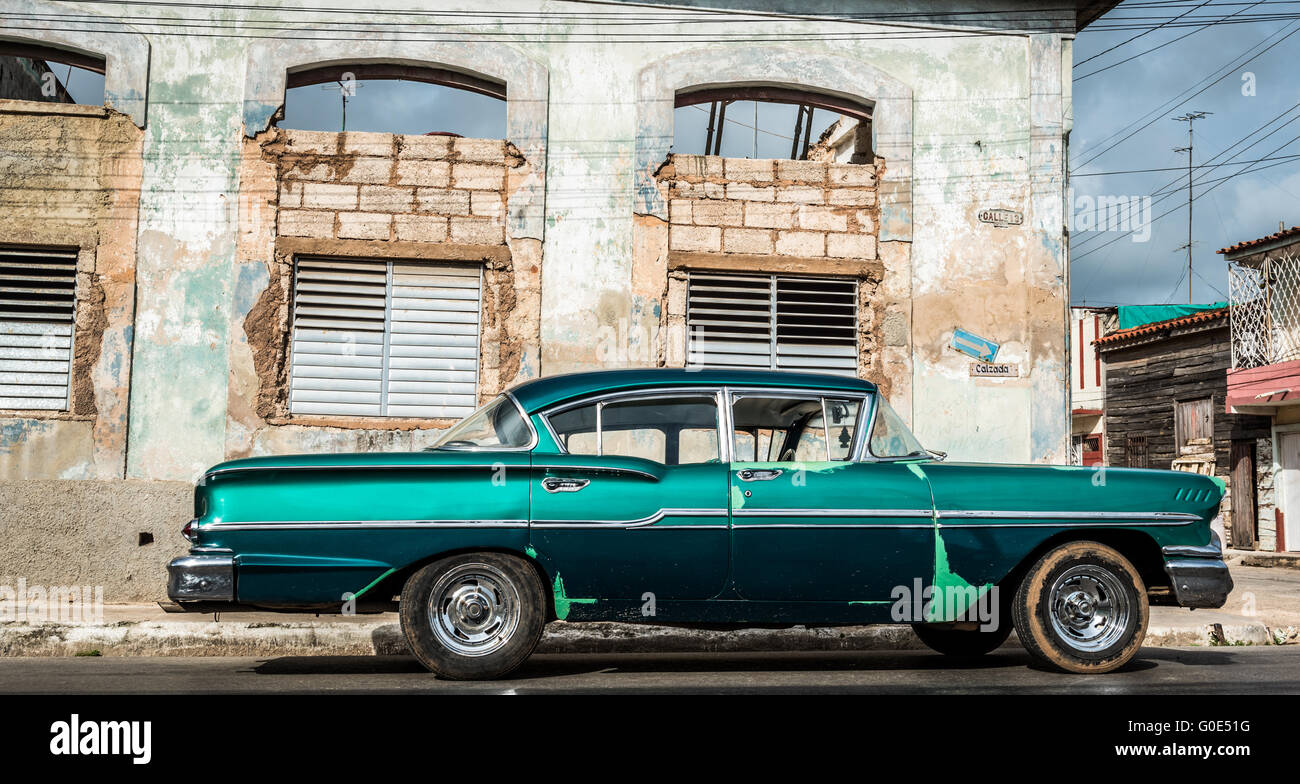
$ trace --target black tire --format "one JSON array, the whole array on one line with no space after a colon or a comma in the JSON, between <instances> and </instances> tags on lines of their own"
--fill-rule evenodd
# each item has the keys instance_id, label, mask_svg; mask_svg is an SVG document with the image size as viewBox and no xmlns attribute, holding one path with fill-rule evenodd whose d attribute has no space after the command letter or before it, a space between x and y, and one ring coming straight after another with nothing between
<instances>
[{"instance_id":1,"label":"black tire","mask_svg":"<svg viewBox=\"0 0 1300 784\"><path fill-rule=\"evenodd\" d=\"M1150 615L1145 586L1134 566L1115 549L1096 542L1078 541L1062 545L1044 555L1032 566L1017 590L1011 611L1019 640L1034 659L1056 670L1089 675L1113 671L1131 661L1143 642Z\"/></svg>"},{"instance_id":2,"label":"black tire","mask_svg":"<svg viewBox=\"0 0 1300 784\"><path fill-rule=\"evenodd\" d=\"M521 558L499 553L469 553L446 557L422 568L408 579L401 594L399 610L401 627L412 652L423 665L442 678L457 680L483 680L503 677L521 666L539 643L546 621L546 602L541 583L534 569Z\"/></svg>"},{"instance_id":3,"label":"black tire","mask_svg":"<svg viewBox=\"0 0 1300 784\"><path fill-rule=\"evenodd\" d=\"M913 624L913 630L923 643L936 652L957 658L972 658L984 655L997 649L1007 640L1012 630L1012 626L1008 619L1004 619L996 629L987 631L958 629L951 624Z\"/></svg>"}]
</instances>

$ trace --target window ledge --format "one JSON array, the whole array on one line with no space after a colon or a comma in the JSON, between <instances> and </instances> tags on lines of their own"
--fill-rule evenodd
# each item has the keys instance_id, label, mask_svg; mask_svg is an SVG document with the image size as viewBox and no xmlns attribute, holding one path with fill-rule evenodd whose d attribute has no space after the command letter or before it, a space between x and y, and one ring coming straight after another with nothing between
<instances>
[{"instance_id":1,"label":"window ledge","mask_svg":"<svg viewBox=\"0 0 1300 784\"><path fill-rule=\"evenodd\" d=\"M108 111L106 107L89 105L57 103L11 99L0 99L0 113L7 114L52 115L97 117L102 118L108 116Z\"/></svg>"},{"instance_id":2,"label":"window ledge","mask_svg":"<svg viewBox=\"0 0 1300 784\"><path fill-rule=\"evenodd\" d=\"M389 430L424 430L429 429L440 430L448 428L461 420L453 418L433 419L421 418L362 417L317 415L319 416L301 416L273 417L266 420L268 424L275 426L327 427L341 429Z\"/></svg>"},{"instance_id":3,"label":"window ledge","mask_svg":"<svg viewBox=\"0 0 1300 784\"><path fill-rule=\"evenodd\" d=\"M883 276L883 263L878 259L869 260L787 256L676 251L670 251L668 255L668 266L671 271L690 270L730 272L759 272L769 274L803 274L863 278L878 280Z\"/></svg>"}]
</instances>

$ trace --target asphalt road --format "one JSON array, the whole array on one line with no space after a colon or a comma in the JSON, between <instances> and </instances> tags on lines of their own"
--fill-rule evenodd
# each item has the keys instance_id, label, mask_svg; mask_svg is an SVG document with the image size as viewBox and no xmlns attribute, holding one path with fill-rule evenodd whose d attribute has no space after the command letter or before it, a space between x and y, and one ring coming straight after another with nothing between
<instances>
[{"instance_id":1,"label":"asphalt road","mask_svg":"<svg viewBox=\"0 0 1300 784\"><path fill-rule=\"evenodd\" d=\"M1125 669L1108 675L1072 676L1037 669L1021 649L1009 646L974 663L957 664L931 652L861 652L536 655L509 681L466 683L437 680L408 657L287 657L266 659L229 657L75 658L0 658L0 694L318 693L618 693L939 694L1300 694L1300 645L1251 647L1145 648Z\"/></svg>"}]
</instances>

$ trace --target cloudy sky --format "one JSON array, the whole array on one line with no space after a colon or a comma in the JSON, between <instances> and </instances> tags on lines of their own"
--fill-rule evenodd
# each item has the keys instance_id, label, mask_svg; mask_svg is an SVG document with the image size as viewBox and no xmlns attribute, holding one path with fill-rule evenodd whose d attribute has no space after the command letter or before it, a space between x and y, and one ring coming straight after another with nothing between
<instances>
[{"instance_id":1,"label":"cloudy sky","mask_svg":"<svg viewBox=\"0 0 1300 784\"><path fill-rule=\"evenodd\" d=\"M1187 301L1186 258L1187 201L1186 169L1128 174L1103 174L1138 169L1186 167L1187 157L1173 149L1187 146L1187 123L1171 119L1194 110L1213 113L1195 123L1194 165L1281 157L1253 165L1256 171L1222 179L1252 167L1247 164L1195 169L1194 208L1192 299L1199 303L1227 298L1227 272L1218 248L1277 232L1279 222L1300 226L1300 158L1280 158L1300 153L1300 23L1299 19L1157 30L1101 55L1142 31L1083 31L1075 43L1074 130L1070 140L1076 229L1072 237L1072 297L1074 304L1137 304ZM1091 196L1137 197L1152 195L1150 215L1155 220L1145 242L1135 242L1118 231L1080 231ZM1246 3L1216 0L1185 18L1216 17L1241 9L1241 15L1300 13L1300 3L1265 2L1252 8ZM1188 9L1127 8L1128 0L1102 19L1099 28L1127 16L1174 15Z\"/></svg>"}]
</instances>

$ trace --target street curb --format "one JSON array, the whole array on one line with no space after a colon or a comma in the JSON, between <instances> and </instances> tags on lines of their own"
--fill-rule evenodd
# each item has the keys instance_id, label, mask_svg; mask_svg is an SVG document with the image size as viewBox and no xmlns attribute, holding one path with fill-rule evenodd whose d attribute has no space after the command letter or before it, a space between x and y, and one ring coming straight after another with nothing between
<instances>
[{"instance_id":1,"label":"street curb","mask_svg":"<svg viewBox=\"0 0 1300 784\"><path fill-rule=\"evenodd\" d=\"M202 656L405 655L409 652L397 623L384 619L371 622L242 622L238 621L200 622L126 621L104 624L0 622L0 657L101 656ZM537 652L553 654L707 652L738 652L912 650L927 649L906 625L716 631L606 622L574 624L556 622L549 625ZM1260 622L1235 625L1211 624L1150 627L1144 645L1152 647L1231 645L1262 645L1300 642L1300 631L1293 627L1271 629ZM1008 644L1018 645L1013 634Z\"/></svg>"},{"instance_id":2,"label":"street curb","mask_svg":"<svg viewBox=\"0 0 1300 784\"><path fill-rule=\"evenodd\" d=\"M1245 566L1300 569L1300 556L1282 555L1271 555L1241 555L1240 560L1241 565Z\"/></svg>"}]
</instances>

